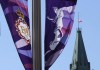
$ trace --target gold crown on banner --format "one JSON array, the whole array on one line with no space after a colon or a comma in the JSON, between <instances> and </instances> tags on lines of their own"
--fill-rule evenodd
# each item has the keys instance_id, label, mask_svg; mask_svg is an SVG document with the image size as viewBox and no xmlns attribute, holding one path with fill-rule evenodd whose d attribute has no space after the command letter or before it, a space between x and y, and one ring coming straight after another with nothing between
<instances>
[{"instance_id":1,"label":"gold crown on banner","mask_svg":"<svg viewBox=\"0 0 100 70\"><path fill-rule=\"evenodd\" d=\"M22 12L18 9L16 12L18 16L24 18L24 16Z\"/></svg>"}]
</instances>

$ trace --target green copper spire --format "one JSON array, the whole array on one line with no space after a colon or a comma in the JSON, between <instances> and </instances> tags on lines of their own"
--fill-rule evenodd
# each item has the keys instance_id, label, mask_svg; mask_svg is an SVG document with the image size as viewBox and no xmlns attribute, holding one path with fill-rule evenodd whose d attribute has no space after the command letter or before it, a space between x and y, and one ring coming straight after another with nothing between
<instances>
[{"instance_id":1,"label":"green copper spire","mask_svg":"<svg viewBox=\"0 0 100 70\"><path fill-rule=\"evenodd\" d=\"M78 28L76 36L75 46L74 49L72 61L72 64L70 64L70 70L90 70L90 63L88 61L86 53L84 44L82 36L81 30Z\"/></svg>"}]
</instances>

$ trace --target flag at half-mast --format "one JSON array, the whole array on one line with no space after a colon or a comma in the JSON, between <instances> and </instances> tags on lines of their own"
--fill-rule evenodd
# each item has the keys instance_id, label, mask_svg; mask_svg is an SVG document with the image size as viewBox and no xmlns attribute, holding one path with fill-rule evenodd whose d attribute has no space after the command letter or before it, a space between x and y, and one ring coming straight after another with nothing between
<instances>
[{"instance_id":1,"label":"flag at half-mast","mask_svg":"<svg viewBox=\"0 0 100 70\"><path fill-rule=\"evenodd\" d=\"M22 63L25 69L26 70L33 70L33 66L32 55L31 45L30 42L31 44L30 39L31 41L30 32L29 18L28 11L28 0L0 0L1 5L4 12L4 14L8 24L12 37L17 50Z\"/></svg>"},{"instance_id":2,"label":"flag at half-mast","mask_svg":"<svg viewBox=\"0 0 100 70\"><path fill-rule=\"evenodd\" d=\"M71 32L74 21L74 11L77 1L78 0L46 0L46 16L45 31L45 39L44 43L45 45L45 70L48 70L56 60L61 53L65 46L68 40L68 38Z\"/></svg>"}]
</instances>

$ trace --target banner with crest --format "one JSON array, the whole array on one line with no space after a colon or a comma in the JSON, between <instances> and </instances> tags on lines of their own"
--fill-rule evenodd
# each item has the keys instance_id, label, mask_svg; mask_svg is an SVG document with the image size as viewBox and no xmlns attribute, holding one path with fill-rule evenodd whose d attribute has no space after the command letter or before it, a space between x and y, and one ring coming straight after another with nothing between
<instances>
[{"instance_id":1,"label":"banner with crest","mask_svg":"<svg viewBox=\"0 0 100 70\"><path fill-rule=\"evenodd\" d=\"M28 0L0 0L1 5L4 12L5 17L7 21L11 34L15 45L18 52L18 54L25 69L26 70L33 70L33 65L32 56L31 43L30 28L29 21L28 6Z\"/></svg>"}]
</instances>

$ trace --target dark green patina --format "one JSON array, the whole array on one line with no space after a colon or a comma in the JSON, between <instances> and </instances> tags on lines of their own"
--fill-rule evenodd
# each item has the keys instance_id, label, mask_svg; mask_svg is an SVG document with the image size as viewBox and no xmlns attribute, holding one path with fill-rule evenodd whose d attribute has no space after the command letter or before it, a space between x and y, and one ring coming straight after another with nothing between
<instances>
[{"instance_id":1,"label":"dark green patina","mask_svg":"<svg viewBox=\"0 0 100 70\"><path fill-rule=\"evenodd\" d=\"M72 62L70 65L70 70L90 70L90 61L89 63L87 57L84 44L82 36L81 29L78 28L76 36L76 39L74 49L73 55Z\"/></svg>"}]
</instances>

